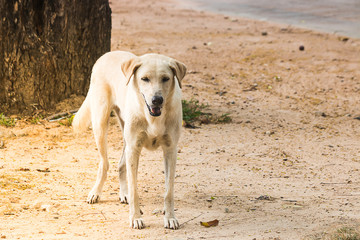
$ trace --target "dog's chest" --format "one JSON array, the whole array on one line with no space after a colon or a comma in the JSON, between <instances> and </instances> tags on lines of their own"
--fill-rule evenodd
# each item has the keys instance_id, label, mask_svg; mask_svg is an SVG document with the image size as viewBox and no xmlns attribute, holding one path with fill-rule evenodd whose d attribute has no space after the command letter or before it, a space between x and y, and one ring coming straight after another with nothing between
<instances>
[{"instance_id":1,"label":"dog's chest","mask_svg":"<svg viewBox=\"0 0 360 240\"><path fill-rule=\"evenodd\" d=\"M149 124L146 133L147 131L147 140L145 143L145 147L150 150L153 150L158 148L162 143L163 138L166 132L166 129L165 124L164 124L160 122L154 122L153 124Z\"/></svg>"},{"instance_id":2,"label":"dog's chest","mask_svg":"<svg viewBox=\"0 0 360 240\"><path fill-rule=\"evenodd\" d=\"M147 130L148 138L152 139L160 137L164 135L166 130L166 127L164 122L162 121L156 121L148 125Z\"/></svg>"}]
</instances>

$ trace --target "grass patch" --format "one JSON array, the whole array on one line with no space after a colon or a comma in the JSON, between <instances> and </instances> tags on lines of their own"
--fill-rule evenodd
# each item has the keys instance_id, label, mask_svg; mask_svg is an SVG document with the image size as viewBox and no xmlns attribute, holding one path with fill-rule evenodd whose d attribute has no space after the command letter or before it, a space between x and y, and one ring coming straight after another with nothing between
<instances>
[{"instance_id":1,"label":"grass patch","mask_svg":"<svg viewBox=\"0 0 360 240\"><path fill-rule=\"evenodd\" d=\"M191 123L196 121L200 119L198 118L203 115L205 115L207 114L203 112L203 110L208 108L208 105L202 104L200 104L198 100L192 99L190 101L184 100L182 100L183 118L184 121L188 123Z\"/></svg>"},{"instance_id":2,"label":"grass patch","mask_svg":"<svg viewBox=\"0 0 360 240\"><path fill-rule=\"evenodd\" d=\"M75 116L76 115L72 115L70 116L65 118L59 121L59 124L64 126L69 127L72 125L73 120Z\"/></svg>"},{"instance_id":3,"label":"grass patch","mask_svg":"<svg viewBox=\"0 0 360 240\"><path fill-rule=\"evenodd\" d=\"M30 119L29 120L30 123L33 124L39 124L44 117L41 115L37 115L39 116L35 116Z\"/></svg>"},{"instance_id":4,"label":"grass patch","mask_svg":"<svg viewBox=\"0 0 360 240\"><path fill-rule=\"evenodd\" d=\"M330 240L360 240L360 232L354 228L350 227L343 227L339 229L330 237Z\"/></svg>"},{"instance_id":5,"label":"grass patch","mask_svg":"<svg viewBox=\"0 0 360 240\"><path fill-rule=\"evenodd\" d=\"M328 233L325 232L313 235L306 238L304 239L309 240L360 240L360 229L359 227L355 227L343 226L332 232Z\"/></svg>"},{"instance_id":6,"label":"grass patch","mask_svg":"<svg viewBox=\"0 0 360 240\"><path fill-rule=\"evenodd\" d=\"M7 127L11 127L15 126L15 120L11 118L7 117L2 113L0 115L0 125L3 126Z\"/></svg>"},{"instance_id":7,"label":"grass patch","mask_svg":"<svg viewBox=\"0 0 360 240\"><path fill-rule=\"evenodd\" d=\"M183 126L191 128L195 128L194 124L192 123L198 122L202 124L219 123L228 123L232 121L232 118L231 118L229 113L226 113L219 116L218 115L205 112L203 111L209 108L209 104L200 104L198 100L194 99L189 100L191 101L183 100L182 99L183 117Z\"/></svg>"}]
</instances>

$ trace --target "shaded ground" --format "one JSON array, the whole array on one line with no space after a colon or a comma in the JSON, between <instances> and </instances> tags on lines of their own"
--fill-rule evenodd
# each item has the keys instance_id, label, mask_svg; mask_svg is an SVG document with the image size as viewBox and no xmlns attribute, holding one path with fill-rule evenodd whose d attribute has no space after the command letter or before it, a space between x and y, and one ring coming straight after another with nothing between
<instances>
[{"instance_id":1,"label":"shaded ground","mask_svg":"<svg viewBox=\"0 0 360 240\"><path fill-rule=\"evenodd\" d=\"M56 123L43 122L33 125L19 120L14 128L0 127L0 137L4 144L0 150L0 235L12 239L299 239L330 231L346 224L357 225L360 214L360 121L356 119L360 97L360 41L285 26L182 9L172 2L118 1L112 0L113 20L112 50L127 50L138 54L157 52L171 56L187 64L189 73L184 80L183 99L195 98L210 105L209 112L217 114L230 113L233 120L230 124L203 125L197 129L184 129L179 148L176 183L176 212L182 227L176 231L163 229L163 217L159 211L163 205L164 180L161 151L153 152L143 151L140 162L138 186L147 229L139 231L128 227L128 206L120 204L118 197L117 163L122 151L122 140L116 120L112 118L109 139L110 170L100 204L86 205L85 199L95 180L98 157L91 130L76 137L69 128ZM201 227L199 221L220 220L219 226L211 228ZM78 97L76 103L67 102L59 106L59 111L73 108L80 103ZM299 51L299 45L305 46L305 51Z\"/></svg>"}]
</instances>

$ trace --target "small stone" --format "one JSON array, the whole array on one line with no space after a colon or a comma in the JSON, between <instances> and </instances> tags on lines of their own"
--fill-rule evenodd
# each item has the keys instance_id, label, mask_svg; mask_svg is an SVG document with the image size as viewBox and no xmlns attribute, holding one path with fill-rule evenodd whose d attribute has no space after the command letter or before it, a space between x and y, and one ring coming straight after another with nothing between
<instances>
[{"instance_id":1,"label":"small stone","mask_svg":"<svg viewBox=\"0 0 360 240\"><path fill-rule=\"evenodd\" d=\"M40 209L43 211L50 212L51 208L51 205L49 204L45 204L41 205Z\"/></svg>"},{"instance_id":2,"label":"small stone","mask_svg":"<svg viewBox=\"0 0 360 240\"><path fill-rule=\"evenodd\" d=\"M324 112L318 111L316 111L315 114L316 117L326 117L327 116Z\"/></svg>"},{"instance_id":3,"label":"small stone","mask_svg":"<svg viewBox=\"0 0 360 240\"><path fill-rule=\"evenodd\" d=\"M230 210L227 208L225 208L225 213L230 213Z\"/></svg>"},{"instance_id":4,"label":"small stone","mask_svg":"<svg viewBox=\"0 0 360 240\"><path fill-rule=\"evenodd\" d=\"M266 195L262 195L257 198L255 199L258 200L263 200L272 201L275 199L273 197Z\"/></svg>"},{"instance_id":5,"label":"small stone","mask_svg":"<svg viewBox=\"0 0 360 240\"><path fill-rule=\"evenodd\" d=\"M269 34L265 31L260 34L263 36L267 36Z\"/></svg>"},{"instance_id":6,"label":"small stone","mask_svg":"<svg viewBox=\"0 0 360 240\"><path fill-rule=\"evenodd\" d=\"M300 51L304 51L305 49L306 48L302 45L300 45L299 48Z\"/></svg>"},{"instance_id":7,"label":"small stone","mask_svg":"<svg viewBox=\"0 0 360 240\"><path fill-rule=\"evenodd\" d=\"M267 131L266 130L265 135L270 136L276 133L273 131Z\"/></svg>"}]
</instances>

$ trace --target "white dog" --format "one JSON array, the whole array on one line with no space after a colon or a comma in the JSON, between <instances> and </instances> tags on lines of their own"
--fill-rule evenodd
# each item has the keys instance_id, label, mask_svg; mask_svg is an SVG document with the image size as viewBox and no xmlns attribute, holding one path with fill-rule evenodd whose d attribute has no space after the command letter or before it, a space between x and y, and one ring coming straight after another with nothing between
<instances>
[{"instance_id":1,"label":"white dog","mask_svg":"<svg viewBox=\"0 0 360 240\"><path fill-rule=\"evenodd\" d=\"M107 132L110 113L113 109L120 122L124 140L124 149L119 165L120 191L119 195L121 203L129 203L130 209L130 224L132 228L141 229L146 227L141 217L137 187L137 173L140 153L143 147L154 150L161 146L163 150L165 167L165 180L166 188L164 208L165 213L164 222L164 228L179 229L179 224L174 213L174 201L173 196L174 190L175 167L177 156L177 144L180 135L182 120L181 89L181 82L187 72L184 64L166 56L155 54L147 54L139 57L131 53L119 51L107 53L97 60L93 68L89 91L86 98L73 121L73 130L86 130L91 122L96 142L100 155L100 163L96 183L88 195L87 202L91 204L98 202L107 174L109 166L107 152Z\"/></svg>"}]
</instances>

